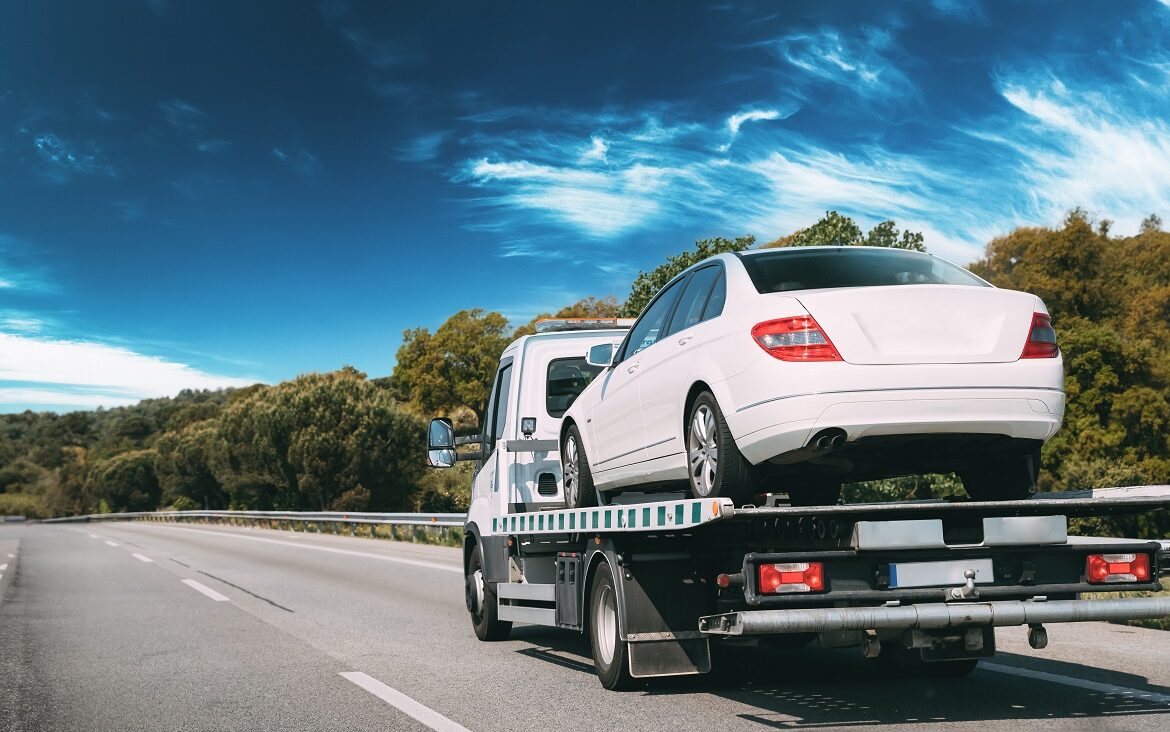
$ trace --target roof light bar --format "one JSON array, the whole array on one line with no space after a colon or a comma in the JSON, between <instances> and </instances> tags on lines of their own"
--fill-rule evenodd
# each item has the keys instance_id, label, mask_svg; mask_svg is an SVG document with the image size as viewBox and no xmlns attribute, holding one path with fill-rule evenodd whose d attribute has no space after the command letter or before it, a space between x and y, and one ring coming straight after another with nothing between
<instances>
[{"instance_id":1,"label":"roof light bar","mask_svg":"<svg viewBox=\"0 0 1170 732\"><path fill-rule=\"evenodd\" d=\"M545 333L575 331L613 329L629 329L634 323L636 319L628 318L569 318L565 319L544 319L537 322L535 327L536 333Z\"/></svg>"}]
</instances>

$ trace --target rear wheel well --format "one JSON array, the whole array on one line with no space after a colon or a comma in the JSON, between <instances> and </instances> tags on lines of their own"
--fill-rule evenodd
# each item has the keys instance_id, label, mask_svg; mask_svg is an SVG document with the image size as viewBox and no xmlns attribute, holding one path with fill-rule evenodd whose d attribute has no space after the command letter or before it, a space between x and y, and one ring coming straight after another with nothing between
<instances>
[{"instance_id":1,"label":"rear wheel well","mask_svg":"<svg viewBox=\"0 0 1170 732\"><path fill-rule=\"evenodd\" d=\"M694 402L701 393L705 392L709 392L713 393L710 387L703 381L696 381L690 388L685 399L682 414L681 434L684 446L686 445L686 438L688 426L689 413Z\"/></svg>"}]
</instances>

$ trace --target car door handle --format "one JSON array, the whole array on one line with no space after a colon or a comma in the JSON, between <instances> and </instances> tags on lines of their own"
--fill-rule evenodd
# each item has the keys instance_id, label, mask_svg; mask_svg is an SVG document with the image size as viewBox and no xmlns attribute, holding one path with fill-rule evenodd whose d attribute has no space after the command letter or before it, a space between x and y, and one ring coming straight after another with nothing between
<instances>
[{"instance_id":1,"label":"car door handle","mask_svg":"<svg viewBox=\"0 0 1170 732\"><path fill-rule=\"evenodd\" d=\"M636 372L640 366L640 362L630 365L627 369L627 373L632 374Z\"/></svg>"},{"instance_id":2,"label":"car door handle","mask_svg":"<svg viewBox=\"0 0 1170 732\"><path fill-rule=\"evenodd\" d=\"M691 341L695 336L691 335L679 339L678 344L680 346L684 346Z\"/></svg>"}]
</instances>

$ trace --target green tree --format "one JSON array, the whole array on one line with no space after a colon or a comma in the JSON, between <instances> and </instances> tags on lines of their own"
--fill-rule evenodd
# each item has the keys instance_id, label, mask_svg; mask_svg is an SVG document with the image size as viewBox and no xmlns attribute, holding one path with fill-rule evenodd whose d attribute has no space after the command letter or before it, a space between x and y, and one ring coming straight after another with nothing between
<instances>
[{"instance_id":1,"label":"green tree","mask_svg":"<svg viewBox=\"0 0 1170 732\"><path fill-rule=\"evenodd\" d=\"M397 361L392 377L395 388L425 414L441 413L467 407L474 411L480 424L501 354L512 338L506 319L499 313L473 309L460 311L449 318L432 334L423 327L404 332L404 341L397 353Z\"/></svg>"},{"instance_id":2,"label":"green tree","mask_svg":"<svg viewBox=\"0 0 1170 732\"><path fill-rule=\"evenodd\" d=\"M215 456L227 450L216 423L211 419L189 424L176 431L168 431L161 436L155 446L158 452L156 467L161 491L161 500L164 505L174 504L179 498L184 497L191 500L195 506L206 509L224 509L228 506L227 495L215 475L214 464Z\"/></svg>"},{"instance_id":3,"label":"green tree","mask_svg":"<svg viewBox=\"0 0 1170 732\"><path fill-rule=\"evenodd\" d=\"M615 318L620 316L621 307L613 296L598 298L590 296L570 305L563 307L554 314L543 313L536 316L526 324L517 328L513 335L514 338L535 333L535 326L540 320L553 318L558 319L587 318Z\"/></svg>"},{"instance_id":4,"label":"green tree","mask_svg":"<svg viewBox=\"0 0 1170 732\"><path fill-rule=\"evenodd\" d=\"M717 254L742 251L751 247L755 242L754 236L742 236L732 240L721 238L713 238L696 241L694 248L669 257L665 262L649 272L640 272L633 284L629 295L621 309L620 315L624 317L636 317L655 294L677 275L692 265Z\"/></svg>"},{"instance_id":5,"label":"green tree","mask_svg":"<svg viewBox=\"0 0 1170 732\"><path fill-rule=\"evenodd\" d=\"M94 503L105 502L113 512L154 510L159 504L160 490L155 467L157 452L151 448L126 452L102 461L91 467L87 483L87 489Z\"/></svg>"},{"instance_id":6,"label":"green tree","mask_svg":"<svg viewBox=\"0 0 1170 732\"><path fill-rule=\"evenodd\" d=\"M827 211L825 216L809 227L803 229L764 245L763 248L770 248L796 246L876 246L925 251L924 238L921 233L904 230L899 232L895 221L887 220L879 223L863 236L862 230L853 219L836 211Z\"/></svg>"}]
</instances>

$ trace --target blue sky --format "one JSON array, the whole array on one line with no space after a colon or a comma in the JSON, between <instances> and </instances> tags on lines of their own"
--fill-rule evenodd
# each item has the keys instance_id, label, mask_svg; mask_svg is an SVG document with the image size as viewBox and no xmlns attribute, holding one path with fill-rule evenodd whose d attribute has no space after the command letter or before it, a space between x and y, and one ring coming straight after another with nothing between
<instances>
[{"instance_id":1,"label":"blue sky","mask_svg":"<svg viewBox=\"0 0 1170 732\"><path fill-rule=\"evenodd\" d=\"M625 297L633 276L701 237L753 234L763 241L789 233L835 208L869 225L887 218L924 233L929 250L964 263L976 258L988 240L1019 225L1054 225L1074 205L1115 221L1114 232L1128 235L1152 211L1170 219L1170 0L1120 2L674 3L225 2L37 0L0 9L0 411L110 407L180 390L268 382L351 364L375 377L390 373L404 328L437 325L461 308L497 309L517 323L588 295Z\"/></svg>"}]
</instances>

